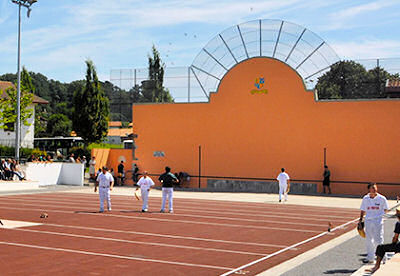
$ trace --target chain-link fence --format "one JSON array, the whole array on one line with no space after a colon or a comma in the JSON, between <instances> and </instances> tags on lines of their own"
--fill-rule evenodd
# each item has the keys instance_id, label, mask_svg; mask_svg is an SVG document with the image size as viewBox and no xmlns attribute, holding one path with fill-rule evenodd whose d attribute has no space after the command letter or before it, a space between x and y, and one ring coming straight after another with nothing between
<instances>
[{"instance_id":1,"label":"chain-link fence","mask_svg":"<svg viewBox=\"0 0 400 276\"><path fill-rule=\"evenodd\" d=\"M345 98L381 98L387 96L386 89L387 80L391 78L398 78L400 71L400 58L383 58L381 59L363 59L351 61L342 61L334 64L317 73L318 77L312 75L303 81L308 89L315 89L318 83L321 82L321 77L328 73L335 64L343 63L347 64L342 68L332 73L338 74L337 81L340 85L339 95L320 95L320 99L327 98L337 98L341 95ZM169 90L175 102L204 102L208 101L208 97L201 88L201 84L194 74L190 67L168 67L165 69L164 82L164 87ZM148 80L148 69L144 68L138 68L136 69L123 69L111 70L110 80L116 86L126 91L128 91L136 86L140 86L142 82ZM121 98L116 95L111 100L111 106L115 105L122 112L126 109L131 109L132 100L127 102L125 98ZM360 65L365 71L364 75L353 75L357 73L360 74L363 72L354 72ZM214 92L210 90L208 93Z\"/></svg>"}]
</instances>

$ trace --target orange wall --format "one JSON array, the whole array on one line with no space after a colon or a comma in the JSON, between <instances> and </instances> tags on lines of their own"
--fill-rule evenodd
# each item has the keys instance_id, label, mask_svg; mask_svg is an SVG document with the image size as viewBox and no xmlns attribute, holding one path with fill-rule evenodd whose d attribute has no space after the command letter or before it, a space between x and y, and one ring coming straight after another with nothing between
<instances>
[{"instance_id":1,"label":"orange wall","mask_svg":"<svg viewBox=\"0 0 400 276\"><path fill-rule=\"evenodd\" d=\"M134 163L132 159L132 151L128 149L101 149L93 148L91 154L92 156L96 156L96 172L100 167L106 166L110 169L113 168L115 173L114 175L117 176L117 168L121 160L124 160L125 171L132 170L132 164ZM133 184L132 179L132 175L128 174L126 178L125 184L129 185Z\"/></svg>"},{"instance_id":2,"label":"orange wall","mask_svg":"<svg viewBox=\"0 0 400 276\"><path fill-rule=\"evenodd\" d=\"M282 62L267 58L253 58L237 65L226 74L221 82L217 93L212 94L209 103L161 104L134 105L133 110L134 133L138 134L136 155L139 167L153 173L161 173L165 165L171 166L174 171L185 171L193 175L198 175L198 146L202 145L202 175L274 178L281 167L285 167L290 176L295 179L321 179L323 162L323 148L327 147L327 161L332 173L332 180L391 182L400 182L400 149L399 145L400 133L400 100L344 101L315 101L313 92L306 91L302 80L296 72ZM359 185L350 187L340 184L334 192L347 193L365 192L365 186ZM254 88L255 78L265 77L264 89L268 89L268 94L250 94ZM153 151L165 151L165 157L153 157Z\"/></svg>"}]
</instances>

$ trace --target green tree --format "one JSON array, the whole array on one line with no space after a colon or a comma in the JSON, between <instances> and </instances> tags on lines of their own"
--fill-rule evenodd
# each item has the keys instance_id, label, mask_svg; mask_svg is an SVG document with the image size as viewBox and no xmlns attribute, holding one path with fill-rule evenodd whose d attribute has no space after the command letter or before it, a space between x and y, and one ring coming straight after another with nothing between
<instances>
[{"instance_id":1,"label":"green tree","mask_svg":"<svg viewBox=\"0 0 400 276\"><path fill-rule=\"evenodd\" d=\"M54 114L49 117L49 118L47 122L47 128L46 132L51 136L64 136L66 137L70 136L71 131L72 127L72 122L66 115L62 114Z\"/></svg>"},{"instance_id":2,"label":"green tree","mask_svg":"<svg viewBox=\"0 0 400 276\"><path fill-rule=\"evenodd\" d=\"M15 124L17 120L17 90L15 86L8 88L4 91L0 91L0 95L1 94L6 96L0 98L0 128L5 130L14 131ZM21 75L21 87L20 110L20 116L21 124L28 126L30 125L28 119L32 117L34 112L33 108L29 108L32 106L34 87L32 84L32 81L28 72L24 66Z\"/></svg>"},{"instance_id":3,"label":"green tree","mask_svg":"<svg viewBox=\"0 0 400 276\"><path fill-rule=\"evenodd\" d=\"M353 61L341 61L331 66L329 71L319 78L316 87L319 99L348 99L371 98L379 98L386 97L385 90L386 79L399 79L397 74L392 75L381 67L376 67L367 71L363 65Z\"/></svg>"},{"instance_id":4,"label":"green tree","mask_svg":"<svg viewBox=\"0 0 400 276\"><path fill-rule=\"evenodd\" d=\"M83 138L86 144L102 141L107 135L109 114L109 101L101 87L97 75L94 64L91 60L87 60L86 63L87 67L86 80L84 88L75 91L73 99L74 106L73 121L73 128L77 134Z\"/></svg>"},{"instance_id":5,"label":"green tree","mask_svg":"<svg viewBox=\"0 0 400 276\"><path fill-rule=\"evenodd\" d=\"M152 55L148 55L148 62L149 80L142 82L142 93L146 101L153 102L173 102L173 99L168 90L163 87L164 73L165 65L162 61L159 53L153 44L152 49Z\"/></svg>"},{"instance_id":6,"label":"green tree","mask_svg":"<svg viewBox=\"0 0 400 276\"><path fill-rule=\"evenodd\" d=\"M366 69L360 64L353 61L340 61L331 66L330 71L329 71L319 78L316 88L320 99L341 98L341 99L358 98L362 95L366 81L367 73Z\"/></svg>"}]
</instances>

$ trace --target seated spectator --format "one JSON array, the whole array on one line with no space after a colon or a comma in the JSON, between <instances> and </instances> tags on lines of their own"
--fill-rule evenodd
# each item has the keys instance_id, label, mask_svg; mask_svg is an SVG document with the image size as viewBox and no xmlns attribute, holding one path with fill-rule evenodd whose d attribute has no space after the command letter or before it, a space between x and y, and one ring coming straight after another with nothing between
<instances>
[{"instance_id":1,"label":"seated spectator","mask_svg":"<svg viewBox=\"0 0 400 276\"><path fill-rule=\"evenodd\" d=\"M0 166L0 180L6 180L5 169L3 163L4 163L4 159L1 159Z\"/></svg>"},{"instance_id":2,"label":"seated spectator","mask_svg":"<svg viewBox=\"0 0 400 276\"><path fill-rule=\"evenodd\" d=\"M11 164L12 164L11 168L12 174L13 176L17 176L18 177L20 181L24 180L24 177L22 173L21 174L20 164L19 166L19 161L14 160L13 159Z\"/></svg>"},{"instance_id":3,"label":"seated spectator","mask_svg":"<svg viewBox=\"0 0 400 276\"><path fill-rule=\"evenodd\" d=\"M75 163L74 153L71 153L70 158L69 156L68 162L73 163Z\"/></svg>"},{"instance_id":4,"label":"seated spectator","mask_svg":"<svg viewBox=\"0 0 400 276\"><path fill-rule=\"evenodd\" d=\"M2 164L4 169L5 175L5 180L11 180L12 178L12 173L10 165L11 165L10 162L10 158L8 162L3 159L2 160Z\"/></svg>"},{"instance_id":5,"label":"seated spectator","mask_svg":"<svg viewBox=\"0 0 400 276\"><path fill-rule=\"evenodd\" d=\"M375 266L371 269L367 269L366 272L374 273L375 272L380 268L381 262L387 252L392 252L399 253L400 251L399 235L400 233L400 208L399 206L396 210L396 215L398 219L398 220L395 225L394 234L392 239L392 243L378 245L376 249L376 254L377 258Z\"/></svg>"},{"instance_id":6,"label":"seated spectator","mask_svg":"<svg viewBox=\"0 0 400 276\"><path fill-rule=\"evenodd\" d=\"M35 155L32 154L28 159L27 161L29 162L33 162L37 160L36 159Z\"/></svg>"}]
</instances>

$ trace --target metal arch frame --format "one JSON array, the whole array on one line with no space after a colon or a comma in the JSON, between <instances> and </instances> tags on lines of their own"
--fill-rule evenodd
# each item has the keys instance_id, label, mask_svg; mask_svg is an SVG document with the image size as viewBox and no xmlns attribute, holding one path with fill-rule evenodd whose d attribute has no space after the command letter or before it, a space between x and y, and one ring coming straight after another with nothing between
<instances>
[{"instance_id":1,"label":"metal arch frame","mask_svg":"<svg viewBox=\"0 0 400 276\"><path fill-rule=\"evenodd\" d=\"M203 92L207 98L208 100L209 98L209 96L205 90L202 84L198 78L197 75L193 69L193 65L191 66L190 67L190 68L192 72L200 86L203 91Z\"/></svg>"},{"instance_id":2,"label":"metal arch frame","mask_svg":"<svg viewBox=\"0 0 400 276\"><path fill-rule=\"evenodd\" d=\"M240 38L241 43L236 40L237 44L229 45L230 42L225 40L223 36L224 31L217 35L220 41L219 46L214 49L222 50L220 44L224 44L225 53L216 52L212 47L208 51L205 46L202 50L196 57L190 68L205 95L209 100L209 92L211 92L219 86L215 87L215 83L208 83L209 76L220 82L225 74L234 66L248 59L256 57L264 57L262 48L263 44L262 26L265 20L260 19L251 21L228 28L225 30L237 29L235 36ZM278 31L278 35L276 39L272 38L271 42L275 42L272 54L268 51L266 58L270 57L277 60L276 56L279 51L278 46L282 44L286 45L290 50L287 54L280 53L281 57L277 58L298 72L304 82L313 76L325 70L340 59L334 51L323 39L313 32L308 31L316 37L302 39L307 29L296 24L288 22L290 26L292 24L299 27L292 32L291 29L285 30L282 28L287 21L281 20L268 20L275 21L276 26L272 30ZM251 23L249 32L259 31L259 36L254 37L249 41L245 41L244 34L247 40L247 31L243 34L241 28L245 23ZM293 45L293 40L288 44L284 38L281 43L281 36L284 33L298 39ZM301 40L310 46L315 48L311 52L300 49L299 44ZM259 52L255 51L249 53L247 48L248 44L258 42ZM288 62L295 50L303 53L303 57L296 57L293 61L291 66ZM241 55L237 58L232 50L243 46L245 56ZM235 63L233 64L221 57L227 57L228 51ZM210 68L202 69L203 66L210 61L216 64ZM317 53L323 58L320 61L312 59L312 56ZM205 80L203 76L198 77L194 69L198 70L206 75ZM327 45L326 53L318 51L323 45ZM310 68L302 66L310 59L312 63ZM312 41L319 42L317 47L313 46L317 43L311 43ZM203 51L208 57L208 58L201 54ZM226 72L221 71L218 66ZM214 41L215 37L209 41ZM306 56L306 52L310 53ZM300 59L301 63L297 63ZM233 49L231 46L235 46Z\"/></svg>"},{"instance_id":3,"label":"metal arch frame","mask_svg":"<svg viewBox=\"0 0 400 276\"><path fill-rule=\"evenodd\" d=\"M245 52L248 60L250 58L248 53L247 48L244 41L241 31L240 27L239 26L238 24L237 27L237 28L239 32L242 43L245 50Z\"/></svg>"},{"instance_id":4,"label":"metal arch frame","mask_svg":"<svg viewBox=\"0 0 400 276\"><path fill-rule=\"evenodd\" d=\"M203 47L203 51L207 54L218 64L227 71L229 71L229 69L228 69L219 61L210 53L204 48Z\"/></svg>"},{"instance_id":5,"label":"metal arch frame","mask_svg":"<svg viewBox=\"0 0 400 276\"><path fill-rule=\"evenodd\" d=\"M236 58L231 50L225 41L221 34L219 34L219 36L228 50L231 55L235 61L237 65L238 62Z\"/></svg>"},{"instance_id":6,"label":"metal arch frame","mask_svg":"<svg viewBox=\"0 0 400 276\"><path fill-rule=\"evenodd\" d=\"M278 36L274 49L272 57L275 57L276 50L279 42L282 29L284 22L283 20L282 20L278 35Z\"/></svg>"},{"instance_id":7,"label":"metal arch frame","mask_svg":"<svg viewBox=\"0 0 400 276\"><path fill-rule=\"evenodd\" d=\"M294 45L293 46L291 50L285 60L285 64L289 58L294 50L297 46L298 43L301 39L307 29L305 28L304 28L301 34L298 38Z\"/></svg>"}]
</instances>

